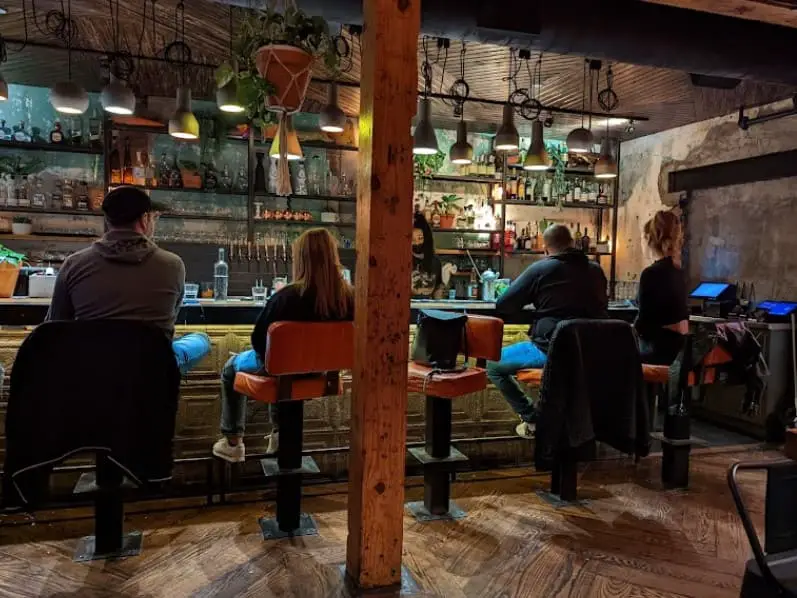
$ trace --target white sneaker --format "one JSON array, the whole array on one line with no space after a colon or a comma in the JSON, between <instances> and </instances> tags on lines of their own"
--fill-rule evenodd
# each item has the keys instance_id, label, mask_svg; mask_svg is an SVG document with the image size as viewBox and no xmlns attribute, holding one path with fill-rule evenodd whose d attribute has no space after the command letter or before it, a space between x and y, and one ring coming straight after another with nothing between
<instances>
[{"instance_id":1,"label":"white sneaker","mask_svg":"<svg viewBox=\"0 0 797 598\"><path fill-rule=\"evenodd\" d=\"M266 454L271 455L278 453L279 439L279 431L274 431L269 435L265 437L268 439L268 446L266 450Z\"/></svg>"},{"instance_id":2,"label":"white sneaker","mask_svg":"<svg viewBox=\"0 0 797 598\"><path fill-rule=\"evenodd\" d=\"M245 461L245 447L243 441L239 441L237 445L230 445L226 437L218 440L213 446L212 453L215 456L231 463L239 463Z\"/></svg>"},{"instance_id":3,"label":"white sneaker","mask_svg":"<svg viewBox=\"0 0 797 598\"><path fill-rule=\"evenodd\" d=\"M536 428L535 424L523 421L516 426L515 430L517 435L523 438L530 439L535 439Z\"/></svg>"}]
</instances>

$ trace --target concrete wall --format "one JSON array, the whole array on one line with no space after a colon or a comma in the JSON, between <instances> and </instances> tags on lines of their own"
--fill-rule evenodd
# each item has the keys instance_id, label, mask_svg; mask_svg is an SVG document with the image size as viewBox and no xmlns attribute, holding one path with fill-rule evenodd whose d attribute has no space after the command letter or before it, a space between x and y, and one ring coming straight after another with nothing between
<instances>
[{"instance_id":1,"label":"concrete wall","mask_svg":"<svg viewBox=\"0 0 797 598\"><path fill-rule=\"evenodd\" d=\"M690 253L689 276L691 280L714 278L755 283L757 297L797 298L797 177L704 190L694 193L689 209L688 248ZM641 249L641 232L643 224L656 210L676 206L680 195L667 193L668 174L672 171L719 163L797 148L797 115L753 126L745 132L737 126L738 114L731 114L622 143L620 178L620 205L618 221L618 281L635 281L646 264ZM762 113L791 108L791 100L760 108Z\"/></svg>"}]
</instances>

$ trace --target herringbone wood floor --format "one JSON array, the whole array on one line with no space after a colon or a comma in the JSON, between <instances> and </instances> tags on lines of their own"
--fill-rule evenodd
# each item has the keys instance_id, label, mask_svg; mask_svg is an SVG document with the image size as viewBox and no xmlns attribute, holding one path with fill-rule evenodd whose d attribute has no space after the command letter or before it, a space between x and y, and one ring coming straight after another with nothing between
<instances>
[{"instance_id":1,"label":"herringbone wood floor","mask_svg":"<svg viewBox=\"0 0 797 598\"><path fill-rule=\"evenodd\" d=\"M548 478L530 478L523 469L463 477L482 481L454 484L454 497L469 513L462 521L421 524L405 517L404 560L425 596L496 598L662 598L666 597L735 598L749 550L724 479L732 461L780 456L754 450L745 452L704 453L693 458L691 491L663 493L657 486L658 459L649 459L638 466L626 461L590 464L579 485L592 500L587 506L554 509L534 493L546 484ZM207 509L193 508L129 517L127 526L145 531L143 555L118 562L77 564L71 561L76 537L90 533L90 520L0 529L0 596L17 598L39 596L64 598L145 597L280 597L312 598L349 596L336 567L345 560L346 508L345 485L312 488L305 501L306 510L315 515L322 535L264 543L255 522L264 507L252 504ZM742 480L758 525L762 522L763 477L750 475ZM412 479L408 499L422 498L419 480Z\"/></svg>"}]
</instances>

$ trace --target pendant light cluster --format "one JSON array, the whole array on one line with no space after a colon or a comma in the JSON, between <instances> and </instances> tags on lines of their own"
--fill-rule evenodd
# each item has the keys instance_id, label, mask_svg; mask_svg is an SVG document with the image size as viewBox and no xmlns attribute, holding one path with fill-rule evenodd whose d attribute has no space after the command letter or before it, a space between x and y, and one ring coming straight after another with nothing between
<instances>
[{"instance_id":1,"label":"pendant light cluster","mask_svg":"<svg viewBox=\"0 0 797 598\"><path fill-rule=\"evenodd\" d=\"M191 91L189 87L185 85L185 79L186 53L187 47L185 43L185 6L181 0L176 7L176 16L180 13L181 25L181 42L180 49L181 71L180 75L181 83L176 92L175 110L170 119L168 125L169 134L176 138L186 140L196 140L199 136L199 123L192 111Z\"/></svg>"}]
</instances>

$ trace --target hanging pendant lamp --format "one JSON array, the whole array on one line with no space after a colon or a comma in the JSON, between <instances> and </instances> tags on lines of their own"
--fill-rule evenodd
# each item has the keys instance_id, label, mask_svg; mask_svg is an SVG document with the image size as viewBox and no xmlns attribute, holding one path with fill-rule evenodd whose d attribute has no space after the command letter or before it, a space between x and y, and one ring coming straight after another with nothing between
<instances>
[{"instance_id":1,"label":"hanging pendant lamp","mask_svg":"<svg viewBox=\"0 0 797 598\"><path fill-rule=\"evenodd\" d=\"M3 76L0 72L0 101L4 101L8 100L9 92L8 85Z\"/></svg>"},{"instance_id":2,"label":"hanging pendant lamp","mask_svg":"<svg viewBox=\"0 0 797 598\"><path fill-rule=\"evenodd\" d=\"M456 141L452 146L450 150L450 160L453 164L464 165L471 164L474 152L473 147L467 140L467 126L465 120L461 119L457 127L457 137Z\"/></svg>"},{"instance_id":3,"label":"hanging pendant lamp","mask_svg":"<svg viewBox=\"0 0 797 598\"><path fill-rule=\"evenodd\" d=\"M273 141L269 153L270 157L280 159L280 140L284 137L286 145L286 156L288 161L294 161L303 159L303 154L297 133L294 127L291 115L286 115L279 125L277 133ZM284 135L282 134L284 126Z\"/></svg>"},{"instance_id":4,"label":"hanging pendant lamp","mask_svg":"<svg viewBox=\"0 0 797 598\"><path fill-rule=\"evenodd\" d=\"M609 179L618 177L618 165L613 153L611 140L608 134L608 123L607 125L607 134L603 141L599 158L594 167L594 177L602 179Z\"/></svg>"},{"instance_id":5,"label":"hanging pendant lamp","mask_svg":"<svg viewBox=\"0 0 797 598\"><path fill-rule=\"evenodd\" d=\"M181 86L177 88L175 110L170 119L168 125L169 134L174 137L180 139L193 140L199 138L199 123L192 111L191 103L191 90L187 87Z\"/></svg>"},{"instance_id":6,"label":"hanging pendant lamp","mask_svg":"<svg viewBox=\"0 0 797 598\"><path fill-rule=\"evenodd\" d=\"M548 154L545 147L542 121L538 118L532 123L532 141L523 163L523 169L531 171L543 171L548 169L550 165Z\"/></svg>"},{"instance_id":7,"label":"hanging pendant lamp","mask_svg":"<svg viewBox=\"0 0 797 598\"><path fill-rule=\"evenodd\" d=\"M132 115L135 109L136 101L135 95L129 87L128 87L111 72L109 82L103 89L100 96L101 104L104 110L112 114L127 115Z\"/></svg>"},{"instance_id":8,"label":"hanging pendant lamp","mask_svg":"<svg viewBox=\"0 0 797 598\"><path fill-rule=\"evenodd\" d=\"M587 63L585 60L584 67L583 82L581 126L571 131L567 137L566 144L568 151L574 153L587 153L591 151L594 141L594 137L591 131L584 127L584 116L586 97L586 73Z\"/></svg>"},{"instance_id":9,"label":"hanging pendant lamp","mask_svg":"<svg viewBox=\"0 0 797 598\"><path fill-rule=\"evenodd\" d=\"M419 112L419 119L414 132L413 141L413 153L421 155L432 155L438 153L439 149L435 131L431 123L431 103L428 97L424 97L419 100L418 114Z\"/></svg>"},{"instance_id":10,"label":"hanging pendant lamp","mask_svg":"<svg viewBox=\"0 0 797 598\"><path fill-rule=\"evenodd\" d=\"M230 81L223 86L217 89L216 95L217 105L221 111L229 113L239 113L244 112L245 108L238 98L238 72L237 63L234 63L234 74ZM232 46L233 40L233 8L231 4L229 11L229 29L230 51L230 59L233 63L233 50Z\"/></svg>"},{"instance_id":11,"label":"hanging pendant lamp","mask_svg":"<svg viewBox=\"0 0 797 598\"><path fill-rule=\"evenodd\" d=\"M322 131L330 133L342 133L345 129L347 119L345 114L338 104L338 88L337 83L330 83L328 102L319 115L319 126Z\"/></svg>"},{"instance_id":12,"label":"hanging pendant lamp","mask_svg":"<svg viewBox=\"0 0 797 598\"><path fill-rule=\"evenodd\" d=\"M50 89L50 102L56 111L65 114L81 114L85 112L89 104L89 97L86 91L79 85L71 80L71 43L72 39L71 0L68 3L66 23L68 70L68 80L64 82L58 82Z\"/></svg>"},{"instance_id":13,"label":"hanging pendant lamp","mask_svg":"<svg viewBox=\"0 0 797 598\"><path fill-rule=\"evenodd\" d=\"M501 125L496 135L494 142L495 149L499 151L512 151L518 149L519 145L519 134L514 122L514 108L508 101L503 108L503 116Z\"/></svg>"}]
</instances>

